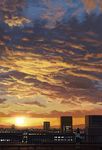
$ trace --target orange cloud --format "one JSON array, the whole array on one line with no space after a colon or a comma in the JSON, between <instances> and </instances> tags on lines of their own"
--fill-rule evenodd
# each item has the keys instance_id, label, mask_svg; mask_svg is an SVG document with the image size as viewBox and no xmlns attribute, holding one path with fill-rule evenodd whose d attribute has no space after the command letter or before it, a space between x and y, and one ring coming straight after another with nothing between
<instances>
[{"instance_id":1,"label":"orange cloud","mask_svg":"<svg viewBox=\"0 0 102 150\"><path fill-rule=\"evenodd\" d=\"M96 8L97 4L97 0L89 0L91 1L87 0L82 0L82 1L84 4L87 11L88 12L89 12Z\"/></svg>"}]
</instances>

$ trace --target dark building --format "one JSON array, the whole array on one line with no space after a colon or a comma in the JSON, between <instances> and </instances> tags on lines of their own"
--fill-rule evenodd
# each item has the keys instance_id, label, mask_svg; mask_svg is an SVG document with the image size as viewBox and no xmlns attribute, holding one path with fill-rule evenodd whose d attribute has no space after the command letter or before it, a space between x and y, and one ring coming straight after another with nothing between
<instances>
[{"instance_id":1,"label":"dark building","mask_svg":"<svg viewBox=\"0 0 102 150\"><path fill-rule=\"evenodd\" d=\"M61 132L66 133L71 133L72 131L72 116L62 116L61 119Z\"/></svg>"},{"instance_id":2,"label":"dark building","mask_svg":"<svg viewBox=\"0 0 102 150\"><path fill-rule=\"evenodd\" d=\"M50 130L50 122L44 122L43 125L43 129L47 131Z\"/></svg>"},{"instance_id":3,"label":"dark building","mask_svg":"<svg viewBox=\"0 0 102 150\"><path fill-rule=\"evenodd\" d=\"M23 131L12 129L0 129L0 144L4 144L9 143L7 144L11 143L10 144L16 143L17 144L22 143L23 135Z\"/></svg>"},{"instance_id":4,"label":"dark building","mask_svg":"<svg viewBox=\"0 0 102 150\"><path fill-rule=\"evenodd\" d=\"M73 134L74 133L68 133L70 134L64 133L55 133L43 132L39 133L41 132L33 133L34 132L28 134L28 144L43 144L41 143L45 144L43 143L47 144L51 144L54 143L52 144L56 143L54 144L63 143L74 143L75 142L75 138Z\"/></svg>"},{"instance_id":5,"label":"dark building","mask_svg":"<svg viewBox=\"0 0 102 150\"><path fill-rule=\"evenodd\" d=\"M102 115L88 115L90 116L86 116L85 119L85 123L86 137L88 142L98 143L102 143Z\"/></svg>"}]
</instances>

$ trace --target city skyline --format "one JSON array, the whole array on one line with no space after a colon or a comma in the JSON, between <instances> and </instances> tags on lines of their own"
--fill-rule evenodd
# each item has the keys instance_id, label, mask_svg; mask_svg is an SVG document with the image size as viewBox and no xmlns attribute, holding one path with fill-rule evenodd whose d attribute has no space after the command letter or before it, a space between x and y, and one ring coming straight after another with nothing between
<instances>
[{"instance_id":1,"label":"city skyline","mask_svg":"<svg viewBox=\"0 0 102 150\"><path fill-rule=\"evenodd\" d=\"M87 115L84 117L84 121L83 118L73 118L73 116L62 116L59 118L57 118L58 124L58 125L55 124L54 126L53 122L53 118L45 118L44 117L43 122L41 117L38 124L38 119L40 118L29 118L21 116L17 117L13 117L13 119L12 117L13 123L10 119L9 122L6 126L2 125L1 124L0 128L6 128L4 129L8 128L11 129L9 128L14 129L12 128L17 129L25 129L23 128L28 129L26 128L31 129L43 129L47 130L48 127L48 130L53 129L60 129L61 131L63 130L64 132L64 130L68 131L65 129L67 126L69 131L70 129L70 132L72 128L75 129L79 128L81 129L85 129L85 125L86 127L88 123L89 125L89 121L86 121L88 117L89 118L95 118L93 119L94 123L94 124L98 122L94 120L97 119L95 120L101 119L98 126L101 126L102 115ZM32 127L30 123L27 123L31 121L29 119L33 120L32 125ZM93 120L90 120L90 123L93 124L91 121ZM9 123L12 122L12 124ZM37 119L37 123L36 121ZM83 125L82 123L83 121ZM56 121L56 118L55 119Z\"/></svg>"},{"instance_id":2,"label":"city skyline","mask_svg":"<svg viewBox=\"0 0 102 150\"><path fill-rule=\"evenodd\" d=\"M0 126L8 126L15 123L19 117L25 117L25 122L24 126L37 126L44 121L50 121L52 126L59 126L59 118L62 116L73 116L74 120L74 125L84 125L84 116L93 114L94 115L102 114L102 28L102 0L50 0L52 1L44 0L11 0L11 4L8 0L4 0L0 2Z\"/></svg>"}]
</instances>

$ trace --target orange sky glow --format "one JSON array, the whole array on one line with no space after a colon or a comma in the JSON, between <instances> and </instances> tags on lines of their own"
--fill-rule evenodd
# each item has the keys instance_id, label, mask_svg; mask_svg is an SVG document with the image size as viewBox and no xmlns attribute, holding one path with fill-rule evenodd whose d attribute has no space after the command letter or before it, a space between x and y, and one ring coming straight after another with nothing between
<instances>
[{"instance_id":1,"label":"orange sky glow","mask_svg":"<svg viewBox=\"0 0 102 150\"><path fill-rule=\"evenodd\" d=\"M6 117L1 119L1 124L5 124L5 126L10 127L13 125L14 125L18 128L30 128L28 127L34 128L38 128L36 127L40 128L43 128L43 123L44 121L48 121L52 124L51 125L52 128L57 127L57 128L60 127L60 118L42 118L44 119L40 118L34 118L22 116L19 116L15 117L10 117L12 118ZM73 118L73 126L83 125L81 126L84 127L84 118ZM20 124L19 122L20 120Z\"/></svg>"}]
</instances>

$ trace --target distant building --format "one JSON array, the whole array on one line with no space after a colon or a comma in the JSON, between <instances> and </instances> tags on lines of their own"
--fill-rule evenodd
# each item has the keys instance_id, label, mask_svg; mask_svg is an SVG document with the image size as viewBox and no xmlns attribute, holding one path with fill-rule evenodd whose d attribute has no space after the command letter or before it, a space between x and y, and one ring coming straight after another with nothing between
<instances>
[{"instance_id":1,"label":"distant building","mask_svg":"<svg viewBox=\"0 0 102 150\"><path fill-rule=\"evenodd\" d=\"M61 119L61 132L65 133L69 133L72 132L72 116L62 116Z\"/></svg>"},{"instance_id":2,"label":"distant building","mask_svg":"<svg viewBox=\"0 0 102 150\"><path fill-rule=\"evenodd\" d=\"M85 119L85 123L86 137L89 142L100 143L102 143L102 115L88 115L90 116L86 116Z\"/></svg>"},{"instance_id":3,"label":"distant building","mask_svg":"<svg viewBox=\"0 0 102 150\"><path fill-rule=\"evenodd\" d=\"M47 131L50 130L50 122L47 122L47 121L43 123L43 129Z\"/></svg>"},{"instance_id":4,"label":"distant building","mask_svg":"<svg viewBox=\"0 0 102 150\"><path fill-rule=\"evenodd\" d=\"M13 123L13 125L11 125L11 129L14 130L16 129L16 127Z\"/></svg>"}]
</instances>

